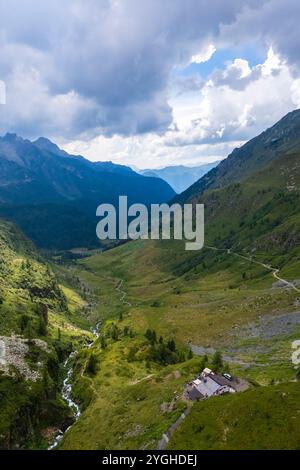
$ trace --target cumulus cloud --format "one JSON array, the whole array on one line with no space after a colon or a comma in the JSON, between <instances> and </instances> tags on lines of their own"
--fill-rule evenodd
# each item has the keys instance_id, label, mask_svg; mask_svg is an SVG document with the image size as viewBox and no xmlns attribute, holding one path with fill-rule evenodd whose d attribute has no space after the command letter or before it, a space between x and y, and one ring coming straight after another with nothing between
<instances>
[{"instance_id":1,"label":"cumulus cloud","mask_svg":"<svg viewBox=\"0 0 300 470\"><path fill-rule=\"evenodd\" d=\"M239 43L247 41L260 40L262 44L273 47L274 51L287 61L289 65L293 68L295 73L298 73L300 69L300 56L299 52L300 36L299 20L300 16L300 4L299 0L270 0L262 3L257 7L248 5L243 11L239 12L236 19L233 23L221 25L220 31L220 35L227 44Z\"/></svg>"},{"instance_id":2,"label":"cumulus cloud","mask_svg":"<svg viewBox=\"0 0 300 470\"><path fill-rule=\"evenodd\" d=\"M176 67L189 63L209 41L210 37L218 35L220 25L233 23L246 4L253 6L259 4L258 0L238 1L206 0L190 0L188 4L179 0L146 0L142 2L138 0L50 0L12 0L0 4L0 76L7 84L7 105L5 115L1 114L0 130L10 129L13 122L18 131L24 130L28 135L36 135L40 129L44 129L43 133L54 136L62 134L64 127L67 138L81 134L87 138L100 132L110 135L117 134L129 135L164 130L172 123L172 110L168 103L168 84L171 71ZM59 117L56 124L52 117L56 108ZM19 114L21 102L29 108ZM64 101L70 104L69 109L62 107ZM82 120L79 112L82 106Z\"/></svg>"},{"instance_id":3,"label":"cumulus cloud","mask_svg":"<svg viewBox=\"0 0 300 470\"><path fill-rule=\"evenodd\" d=\"M93 160L106 160L110 158L117 162L142 167L152 168L170 164L195 164L212 161L226 157L233 149L261 132L273 124L289 111L300 106L299 79L295 79L287 64L283 61L270 49L264 62L251 68L248 62L233 61L234 64L241 64L243 70L238 79L243 80L247 77L251 77L242 87L232 86L232 82L215 84L212 79L213 74L204 81L201 88L190 89L188 94L181 94L175 93L170 102L173 109L174 117L173 126L161 135L151 133L144 135L127 137L117 136L110 138L103 136L98 137L88 142L78 140L67 144L64 148L72 153L80 153L86 155ZM231 69L231 64L227 64L224 72ZM260 70L255 79L253 70Z\"/></svg>"},{"instance_id":4,"label":"cumulus cloud","mask_svg":"<svg viewBox=\"0 0 300 470\"><path fill-rule=\"evenodd\" d=\"M263 64L259 64L250 69L248 61L244 59L237 58L224 69L215 70L211 76L211 80L215 86L227 86L233 89L239 90L243 90L252 82L271 75L276 75L280 73L281 63L279 57L274 53L272 48L269 48L268 55L266 60Z\"/></svg>"},{"instance_id":5,"label":"cumulus cloud","mask_svg":"<svg viewBox=\"0 0 300 470\"><path fill-rule=\"evenodd\" d=\"M196 63L198 64L206 62L211 59L211 58L216 51L216 47L212 44L209 44L208 46L204 48L197 54L192 56L190 62L192 63Z\"/></svg>"},{"instance_id":6,"label":"cumulus cloud","mask_svg":"<svg viewBox=\"0 0 300 470\"><path fill-rule=\"evenodd\" d=\"M299 30L300 4L297 0L192 0L186 2L179 0L46 0L12 0L0 3L0 78L6 85L6 105L0 107L0 133L14 131L26 137L48 136L60 142L67 150L83 154L94 160L112 160L142 166L153 167L172 162L194 163L223 157L235 147L260 132L289 111L300 105L299 81L300 77ZM246 56L237 55L235 59L224 64L220 62L215 70L201 77L201 68L216 60L219 51L250 43L266 55L266 59L253 66ZM183 73L187 68L200 70L198 74L190 75Z\"/></svg>"},{"instance_id":7,"label":"cumulus cloud","mask_svg":"<svg viewBox=\"0 0 300 470\"><path fill-rule=\"evenodd\" d=\"M189 104L185 101L175 98L173 102L174 118L177 125L175 129L164 134L164 144L171 147L209 144L213 145L222 142L246 141L274 123L285 114L299 106L299 79L295 80L286 62L282 60L270 49L264 62L251 68L246 60L236 59L224 69L213 72L199 92L195 92Z\"/></svg>"}]
</instances>

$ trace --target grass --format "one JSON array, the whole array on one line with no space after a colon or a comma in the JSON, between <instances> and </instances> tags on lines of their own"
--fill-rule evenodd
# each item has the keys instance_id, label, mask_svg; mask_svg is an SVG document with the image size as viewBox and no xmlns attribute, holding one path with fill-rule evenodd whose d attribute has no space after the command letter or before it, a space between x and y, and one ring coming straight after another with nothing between
<instances>
[{"instance_id":1,"label":"grass","mask_svg":"<svg viewBox=\"0 0 300 470\"><path fill-rule=\"evenodd\" d=\"M213 399L194 405L192 412L172 438L169 448L299 448L299 384L293 382L296 373L290 359L292 339L298 339L300 332L296 325L286 332L280 330L270 338L251 333L251 327L258 325L261 318L273 318L284 313L298 311L299 294L293 289L275 288L271 270L230 253L228 249L279 268L282 276L291 281L298 279L300 270L299 225L300 198L298 192L287 190L287 183L294 174L299 155L289 155L242 182L208 191L202 196L206 209L206 247L198 252L185 252L183 243L178 241L140 241L128 243L103 253L88 253L86 258L64 264L64 258L56 259L59 263L50 268L27 241L9 224L0 225L1 254L0 259L0 331L4 334L18 333L27 336L39 336L39 303L46 303L48 310L47 334L43 336L53 351L58 344L63 357L72 345L80 351L74 360L73 395L81 404L82 415L61 442L61 449L155 449L158 441L187 405L182 398L183 386L200 371L201 358L196 357L166 366L148 359L144 333L149 328L167 340L175 339L179 351L187 351L188 344L221 350L229 357L230 372L263 386L244 393ZM101 319L107 347L102 346L100 338L90 349L85 345L92 337L89 329ZM41 387L48 403L52 390L56 404L59 379L55 381L45 371L45 383ZM113 340L105 335L113 322L134 332L131 336L122 334ZM6 430L17 425L16 415L1 410L0 416L10 416ZM31 328L22 330L24 315L29 317ZM23 408L23 403L16 406L17 415ZM9 400L9 385L5 396ZM34 399L30 394L28 404Z\"/></svg>"},{"instance_id":2,"label":"grass","mask_svg":"<svg viewBox=\"0 0 300 470\"><path fill-rule=\"evenodd\" d=\"M274 279L271 270L227 252L228 248L253 259L280 268L280 274L290 281L299 278L300 266L299 237L299 193L286 190L286 182L294 171L298 156L285 157L285 172L282 171L282 158L275 162L272 169L266 168L241 183L207 191L201 198L206 207L206 247L199 252L185 252L183 242L167 241L143 241L131 242L103 253L89 253L87 257L69 265L56 265L55 270L61 281L73 321L79 329L85 326L77 312L85 310L87 322L94 324L101 318L106 325L122 316L122 327L126 326L134 331L134 338L122 337L103 350L99 341L89 350L81 350L74 364L74 395L82 404L83 414L66 435L61 445L62 449L113 449L156 448L158 440L179 415L186 404L180 397L185 383L199 373L200 357L168 367L147 362L143 354L142 338L148 327L168 339L174 338L180 348L186 348L188 343L221 350L232 360L229 365L232 373L264 386L243 394L215 399L195 405L190 415L171 441L170 448L299 448L298 417L298 384L292 384L296 374L290 359L292 342L300 333L296 327L290 333L279 333L270 338L247 335L247 328L257 325L262 317L269 318L295 311L299 302L299 293L290 289L274 288ZM97 359L98 368L94 377L85 371L91 352ZM162 404L173 402L174 395L179 397L170 413L162 412ZM134 360L129 360L129 352L138 342L140 349ZM282 420L285 433L280 443L280 424Z\"/></svg>"},{"instance_id":3,"label":"grass","mask_svg":"<svg viewBox=\"0 0 300 470\"><path fill-rule=\"evenodd\" d=\"M279 313L293 310L297 295L294 291L279 289L271 289L274 279L269 271L262 271L261 267L230 255L215 253L208 250L192 269L187 269L180 275L176 274L179 270L183 270L186 259L182 262L182 246L178 244L178 252L174 254L174 248L170 242L145 242L139 241L117 248L108 252L87 258L74 268L76 275L84 279L99 298L101 306L98 311L102 318L117 317L121 310L127 315L127 322L143 333L148 328L156 329L160 335L173 335L183 344L190 342L204 346L217 345L223 346L232 341L232 332L246 324L255 321L259 316ZM127 294L127 299L133 306L124 305L120 300L120 293L116 288L120 279L124 280L123 289ZM247 279L243 280L243 272L247 272ZM205 261L206 267L202 266Z\"/></svg>"},{"instance_id":4,"label":"grass","mask_svg":"<svg viewBox=\"0 0 300 470\"><path fill-rule=\"evenodd\" d=\"M214 398L203 402L195 403L191 412L180 427L174 433L167 449L177 449L186 450L190 449L241 450L254 449L258 450L275 449L300 449L300 390L299 383L288 383L275 386L261 387L238 394Z\"/></svg>"},{"instance_id":5,"label":"grass","mask_svg":"<svg viewBox=\"0 0 300 470\"><path fill-rule=\"evenodd\" d=\"M180 414L187 404L180 399L183 389L183 385L194 376L199 369L200 359L196 357L186 362L164 367L153 363L149 366L143 360L128 361L128 351L132 344L141 339L122 338L118 341L110 343L106 350L100 350L99 344L93 347L93 353L97 355L99 369L95 377L90 377L83 372L87 357L83 354L78 358L74 368L76 377L74 387L74 394L77 398L82 400L84 410L80 419L67 433L60 448L65 450L70 449L133 449L140 448L155 449L158 441L164 432ZM173 403L171 411L164 411L163 405Z\"/></svg>"},{"instance_id":6,"label":"grass","mask_svg":"<svg viewBox=\"0 0 300 470\"><path fill-rule=\"evenodd\" d=\"M297 293L290 290L272 289L273 277L269 272L254 264L236 257L207 251L204 256L205 268L202 259L195 264L193 258L180 251L180 244L176 253L170 243L137 241L101 254L90 256L72 266L74 277L81 280L94 298L98 298L99 304L94 310L109 324L112 320L118 323L119 313L123 314L122 327L127 326L135 331L135 339L123 338L101 351L99 340L92 348L98 357L99 369L94 378L82 373L87 356L83 353L75 367L74 395L82 402L84 410L80 419L65 436L61 449L116 449L155 448L162 434L179 415L186 404L181 398L177 399L175 409L170 413L161 413L161 405L165 402L170 403L175 394L181 396L185 384L198 373L201 359L197 358L167 367L154 365L147 366L142 356L136 361L128 361L128 351L136 341L140 341L147 328L155 329L158 335L174 339L183 348L190 341L195 344L223 350L238 348L230 354L249 363L246 368L234 363L230 364L230 370L237 375L263 385L294 380L295 372L290 360L290 346L293 336L281 337L263 341L259 338L241 340L240 334L249 323L254 323L262 316L280 314L284 311L293 311ZM123 282L122 289L130 306L120 300L121 295L118 285L121 278ZM246 271L247 277L246 281L241 274ZM178 370L178 379L173 375ZM190 270L189 262L194 262ZM253 349L248 351L249 344Z\"/></svg>"},{"instance_id":7,"label":"grass","mask_svg":"<svg viewBox=\"0 0 300 470\"><path fill-rule=\"evenodd\" d=\"M163 403L171 403L174 395L181 396L185 384L199 372L200 357L171 366L146 365L142 352L136 361L128 361L128 351L136 341L140 341L148 327L166 338L174 338L182 349L189 343L222 350L234 359L244 361L245 366L234 362L228 364L232 372L264 387L239 395L210 400L202 404L196 404L186 423L190 423L189 430L185 427L179 437L171 441L171 448L223 448L243 448L278 447L278 417L269 420L263 413L265 408L277 406L276 396L281 387L294 387L295 371L290 359L292 341L300 333L296 328L292 334L278 335L270 339L242 337L249 325L254 325L263 317L271 317L295 310L299 295L291 289L273 289L274 279L270 270L223 251L216 251L206 248L197 253L186 253L181 242L136 241L106 252L94 254L73 264L71 284L75 289L75 284L88 293L93 305L91 315L93 319L102 318L106 323L117 321L122 312L122 325L134 330L135 338L122 338L102 351L98 341L92 348L97 357L99 368L94 378L84 372L89 352L80 354L75 365L74 396L81 400L84 411L80 419L66 435L62 443L61 449L115 449L156 448L159 438L177 418L186 404L181 398L177 398L174 410L164 414L161 409ZM228 442L220 441L219 434L227 433L227 427L222 428L222 405L228 409L225 422L230 421L230 413L236 408L234 423L243 422L245 434L249 417L248 398L253 406L253 425L262 429L263 441L252 440L252 432L245 438L238 440L239 424L234 424L237 434L228 430ZM297 248L293 248L291 254L276 252L272 264L280 266L287 279L296 279L299 261ZM297 391L293 391L287 407L282 410L282 418L292 427L296 405ZM204 440L195 433L194 412L200 407L207 422ZM255 251L255 260L266 262L271 259L268 250ZM283 446L295 448L298 444L297 438L284 437ZM69 268L59 267L61 275L65 276ZM245 247L241 246L236 251L247 254ZM265 205L271 195L263 195ZM270 425L269 441L265 428ZM250 238L244 237L244 243L249 242ZM289 228L292 219L286 222ZM263 418L258 414L261 408ZM118 288L121 279L122 287Z\"/></svg>"}]
</instances>

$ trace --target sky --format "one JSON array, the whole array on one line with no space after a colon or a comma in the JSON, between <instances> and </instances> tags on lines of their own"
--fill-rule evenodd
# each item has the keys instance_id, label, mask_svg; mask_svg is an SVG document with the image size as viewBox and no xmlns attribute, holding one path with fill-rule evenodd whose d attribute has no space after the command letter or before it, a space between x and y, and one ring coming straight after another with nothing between
<instances>
[{"instance_id":1,"label":"sky","mask_svg":"<svg viewBox=\"0 0 300 470\"><path fill-rule=\"evenodd\" d=\"M0 136L11 131L31 140L41 136L48 137L70 153L83 155L93 161L111 161L139 168L158 168L170 165L196 165L224 158L234 149L272 125L287 113L300 107L300 0L42 0L0 0ZM4 89L6 93L5 105L3 100Z\"/></svg>"}]
</instances>

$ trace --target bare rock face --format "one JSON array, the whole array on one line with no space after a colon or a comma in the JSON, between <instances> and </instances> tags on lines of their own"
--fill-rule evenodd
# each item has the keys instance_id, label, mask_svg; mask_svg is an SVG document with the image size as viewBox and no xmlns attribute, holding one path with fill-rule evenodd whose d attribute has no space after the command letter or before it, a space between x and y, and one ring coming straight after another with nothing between
<instances>
[{"instance_id":1,"label":"bare rock face","mask_svg":"<svg viewBox=\"0 0 300 470\"><path fill-rule=\"evenodd\" d=\"M0 336L0 368L5 374L10 375L14 375L13 368L17 369L19 373L23 375L26 380L36 381L40 378L40 374L38 370L32 370L27 363L25 359L28 352L29 351L28 340L15 336L8 337L6 336ZM49 350L47 343L39 339L34 339L36 340L32 340L36 346L45 351L48 352Z\"/></svg>"}]
</instances>

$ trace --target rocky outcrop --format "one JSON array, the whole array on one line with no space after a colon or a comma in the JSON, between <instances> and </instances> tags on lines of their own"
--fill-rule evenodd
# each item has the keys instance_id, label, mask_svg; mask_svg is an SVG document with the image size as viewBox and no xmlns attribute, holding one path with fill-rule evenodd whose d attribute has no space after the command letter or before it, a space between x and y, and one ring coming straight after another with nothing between
<instances>
[{"instance_id":1,"label":"rocky outcrop","mask_svg":"<svg viewBox=\"0 0 300 470\"><path fill-rule=\"evenodd\" d=\"M4 372L7 375L14 375L15 368L26 380L37 381L41 376L39 369L40 364L37 364L37 370L33 370L26 361L26 356L29 351L29 347L28 342L30 341L14 335L10 337L6 336L0 336L0 370ZM36 347L46 352L50 352L47 343L39 339L30 340Z\"/></svg>"}]
</instances>

